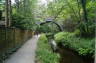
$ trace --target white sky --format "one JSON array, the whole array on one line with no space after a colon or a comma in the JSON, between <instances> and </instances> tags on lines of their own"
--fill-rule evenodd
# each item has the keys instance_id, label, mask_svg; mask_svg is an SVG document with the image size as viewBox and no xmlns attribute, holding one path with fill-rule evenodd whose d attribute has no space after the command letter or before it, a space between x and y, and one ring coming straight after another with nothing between
<instances>
[{"instance_id":1,"label":"white sky","mask_svg":"<svg viewBox=\"0 0 96 63\"><path fill-rule=\"evenodd\" d=\"M54 1L52 0L38 0L39 2L37 3L42 4L43 4L47 5L47 1ZM13 5L15 2L15 0L11 0L12 2Z\"/></svg>"},{"instance_id":2,"label":"white sky","mask_svg":"<svg viewBox=\"0 0 96 63\"><path fill-rule=\"evenodd\" d=\"M40 3L45 4L48 2L45 0L38 0ZM11 0L13 4L14 2L15 4L15 0Z\"/></svg>"},{"instance_id":3,"label":"white sky","mask_svg":"<svg viewBox=\"0 0 96 63\"><path fill-rule=\"evenodd\" d=\"M40 0L40 3L43 4L47 4L47 1L45 0Z\"/></svg>"},{"instance_id":4,"label":"white sky","mask_svg":"<svg viewBox=\"0 0 96 63\"><path fill-rule=\"evenodd\" d=\"M40 5L44 5L47 6L48 2L54 1L52 0L38 0L38 4Z\"/></svg>"},{"instance_id":5,"label":"white sky","mask_svg":"<svg viewBox=\"0 0 96 63\"><path fill-rule=\"evenodd\" d=\"M14 2L15 4L15 0L11 0L13 5Z\"/></svg>"},{"instance_id":6,"label":"white sky","mask_svg":"<svg viewBox=\"0 0 96 63\"><path fill-rule=\"evenodd\" d=\"M38 0L38 5L43 5L47 6L47 1L45 0Z\"/></svg>"}]
</instances>

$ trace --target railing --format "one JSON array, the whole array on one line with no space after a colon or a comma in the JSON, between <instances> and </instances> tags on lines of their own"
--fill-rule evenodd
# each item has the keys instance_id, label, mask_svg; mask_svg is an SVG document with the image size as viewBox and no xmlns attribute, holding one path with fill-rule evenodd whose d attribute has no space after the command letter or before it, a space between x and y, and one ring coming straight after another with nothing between
<instances>
[{"instance_id":1,"label":"railing","mask_svg":"<svg viewBox=\"0 0 96 63\"><path fill-rule=\"evenodd\" d=\"M25 44L23 43L32 37L32 31L30 30L22 30L14 28L10 28L0 27L0 59L1 61L5 59L10 53L11 55L11 52L16 50L16 48L18 48L23 44ZM1 63L1 62L0 61L0 63Z\"/></svg>"}]
</instances>

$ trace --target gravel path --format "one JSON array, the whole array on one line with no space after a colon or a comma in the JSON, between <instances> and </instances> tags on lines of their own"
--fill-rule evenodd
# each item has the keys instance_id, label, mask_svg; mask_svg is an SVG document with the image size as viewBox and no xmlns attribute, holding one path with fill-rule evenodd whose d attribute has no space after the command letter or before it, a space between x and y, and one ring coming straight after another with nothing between
<instances>
[{"instance_id":1,"label":"gravel path","mask_svg":"<svg viewBox=\"0 0 96 63\"><path fill-rule=\"evenodd\" d=\"M37 41L39 37L40 36L33 36L33 38L29 40L16 52L12 55L6 60L5 61L4 63L35 63L35 53L37 45Z\"/></svg>"}]
</instances>

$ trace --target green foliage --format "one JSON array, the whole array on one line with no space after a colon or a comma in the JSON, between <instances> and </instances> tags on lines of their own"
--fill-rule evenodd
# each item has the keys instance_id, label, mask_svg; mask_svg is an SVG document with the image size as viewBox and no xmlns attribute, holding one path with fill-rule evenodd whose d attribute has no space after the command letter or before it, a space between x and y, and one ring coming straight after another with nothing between
<instances>
[{"instance_id":1,"label":"green foliage","mask_svg":"<svg viewBox=\"0 0 96 63\"><path fill-rule=\"evenodd\" d=\"M96 1L94 0L95 1L90 0L86 1L88 0L84 1L87 3L86 4L82 2L80 2L84 0L55 0L51 2L48 2L48 4L47 11L45 8L45 14L46 12L48 17L53 17L55 21L59 21L57 22L59 23L64 27L64 31L67 30L68 31L73 30L73 32L76 28L77 30L78 24L80 28L78 28L80 31L81 35L86 37L91 36L92 38L94 34L95 36L95 22L96 14L95 16L96 11L95 13L96 7ZM86 19L85 18L87 18L87 22ZM85 5L85 9L84 7ZM86 10L86 14L85 12Z\"/></svg>"},{"instance_id":2,"label":"green foliage","mask_svg":"<svg viewBox=\"0 0 96 63\"><path fill-rule=\"evenodd\" d=\"M41 34L40 38L38 39L41 41L42 43L42 41L47 43L48 42L46 37L45 34Z\"/></svg>"},{"instance_id":3,"label":"green foliage","mask_svg":"<svg viewBox=\"0 0 96 63\"><path fill-rule=\"evenodd\" d=\"M79 29L77 29L73 32L76 36L80 36L81 33Z\"/></svg>"},{"instance_id":4,"label":"green foliage","mask_svg":"<svg viewBox=\"0 0 96 63\"><path fill-rule=\"evenodd\" d=\"M96 26L94 22L88 21L90 22L84 23L84 22L79 25L80 32L83 37L95 37L95 28Z\"/></svg>"},{"instance_id":5,"label":"green foliage","mask_svg":"<svg viewBox=\"0 0 96 63\"><path fill-rule=\"evenodd\" d=\"M12 22L12 26L23 29L32 29L33 30L34 29L36 25L35 24L34 11L35 5L37 1L38 0L21 0L23 1L19 0L21 1L15 2L17 3L11 6L13 7L12 14L12 20L13 18ZM19 4L18 5L18 3L19 3ZM23 3L23 4L22 5L22 3Z\"/></svg>"},{"instance_id":6,"label":"green foliage","mask_svg":"<svg viewBox=\"0 0 96 63\"><path fill-rule=\"evenodd\" d=\"M46 33L47 31L47 33L52 31L51 30L48 26L49 25L43 25L42 27L41 25L39 31L42 32Z\"/></svg>"},{"instance_id":7,"label":"green foliage","mask_svg":"<svg viewBox=\"0 0 96 63\"><path fill-rule=\"evenodd\" d=\"M58 33L54 36L56 41L58 42L62 42L64 40L65 41L69 38L70 38L74 36L74 33L66 32L61 32L59 33Z\"/></svg>"},{"instance_id":8,"label":"green foliage","mask_svg":"<svg viewBox=\"0 0 96 63\"><path fill-rule=\"evenodd\" d=\"M46 33L54 33L54 34L60 31L59 30L59 29L55 24L51 23L46 23L40 26L38 31Z\"/></svg>"},{"instance_id":9,"label":"green foliage","mask_svg":"<svg viewBox=\"0 0 96 63\"><path fill-rule=\"evenodd\" d=\"M45 35L46 34L41 34L41 35L38 41L38 47L36 52L37 54L37 63L59 63L59 55L55 53L53 53L49 44L48 45L48 41Z\"/></svg>"},{"instance_id":10,"label":"green foliage","mask_svg":"<svg viewBox=\"0 0 96 63\"><path fill-rule=\"evenodd\" d=\"M93 1L89 0L91 1L87 2L87 5L85 6L87 6L88 18L90 21L94 21L96 16L95 14L96 6L96 1L95 0Z\"/></svg>"},{"instance_id":11,"label":"green foliage","mask_svg":"<svg viewBox=\"0 0 96 63\"><path fill-rule=\"evenodd\" d=\"M14 16L13 20L14 19L13 23L12 21L12 26L17 27L15 28L27 29L33 29L32 25L33 27L33 23L31 19L26 18L26 19L20 16Z\"/></svg>"},{"instance_id":12,"label":"green foliage","mask_svg":"<svg viewBox=\"0 0 96 63\"><path fill-rule=\"evenodd\" d=\"M54 33L46 33L46 37L49 39L54 39Z\"/></svg>"},{"instance_id":13,"label":"green foliage","mask_svg":"<svg viewBox=\"0 0 96 63\"><path fill-rule=\"evenodd\" d=\"M62 42L64 45L65 46L66 46L76 51L81 55L87 55L90 54L88 55L94 54L95 48L95 44L94 46L95 42L95 38L89 39L91 38L85 38L77 37L76 38L75 33L63 32L61 32L57 34L56 33L55 38L56 42L58 43Z\"/></svg>"}]
</instances>

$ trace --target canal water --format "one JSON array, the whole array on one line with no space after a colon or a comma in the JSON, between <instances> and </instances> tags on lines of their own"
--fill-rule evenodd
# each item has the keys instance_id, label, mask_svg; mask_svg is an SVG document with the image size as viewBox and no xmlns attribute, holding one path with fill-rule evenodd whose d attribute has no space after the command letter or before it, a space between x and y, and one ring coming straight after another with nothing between
<instances>
[{"instance_id":1,"label":"canal water","mask_svg":"<svg viewBox=\"0 0 96 63\"><path fill-rule=\"evenodd\" d=\"M90 58L84 58L79 55L71 50L68 50L68 48L64 48L63 46L63 48L61 47L57 48L59 49L58 52L60 55L60 63L94 63L94 59Z\"/></svg>"},{"instance_id":2,"label":"canal water","mask_svg":"<svg viewBox=\"0 0 96 63\"><path fill-rule=\"evenodd\" d=\"M49 41L49 42L53 50L54 52L55 50L55 52L60 54L60 63L94 63L94 59L92 58L90 57L92 56L80 56L77 52L72 50L69 48L62 45L62 43L56 44L56 42L52 39L50 40Z\"/></svg>"}]
</instances>

